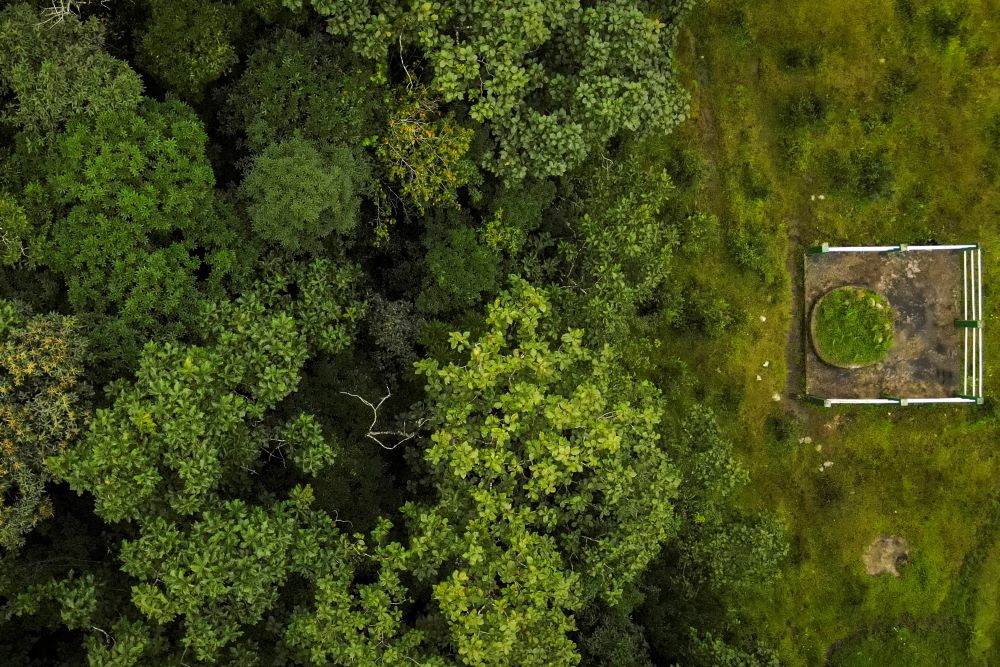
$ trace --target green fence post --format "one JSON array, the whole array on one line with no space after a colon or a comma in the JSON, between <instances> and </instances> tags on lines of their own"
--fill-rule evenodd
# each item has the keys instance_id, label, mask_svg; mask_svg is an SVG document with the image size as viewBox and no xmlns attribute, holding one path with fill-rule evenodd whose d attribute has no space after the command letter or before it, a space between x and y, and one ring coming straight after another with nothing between
<instances>
[{"instance_id":1,"label":"green fence post","mask_svg":"<svg viewBox=\"0 0 1000 667\"><path fill-rule=\"evenodd\" d=\"M829 408L832 405L829 399L827 399L808 394L807 393L806 398L807 402L823 407Z\"/></svg>"}]
</instances>

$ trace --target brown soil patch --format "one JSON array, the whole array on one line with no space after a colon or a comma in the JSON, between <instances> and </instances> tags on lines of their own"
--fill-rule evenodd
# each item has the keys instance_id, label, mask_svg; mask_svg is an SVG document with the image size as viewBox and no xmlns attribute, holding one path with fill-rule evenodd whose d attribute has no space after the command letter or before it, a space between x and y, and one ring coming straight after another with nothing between
<instances>
[{"instance_id":1,"label":"brown soil patch","mask_svg":"<svg viewBox=\"0 0 1000 667\"><path fill-rule=\"evenodd\" d=\"M961 337L953 321L961 316L962 265L960 252L943 251L909 251L896 253L845 252L810 255L805 259L804 302L805 317L809 316L817 300L834 288L853 285L878 291L887 298L895 313L894 345L885 359L873 365L854 369L837 368L823 363L816 354L811 342L805 345L806 393L829 398L877 398L885 396L920 397L944 397L956 395L961 388Z\"/></svg>"},{"instance_id":2,"label":"brown soil patch","mask_svg":"<svg viewBox=\"0 0 1000 667\"><path fill-rule=\"evenodd\" d=\"M897 536L883 534L870 545L866 549L862 557L866 573L870 575L875 576L887 573L897 577L900 575L897 568L909 560L909 545L906 540Z\"/></svg>"}]
</instances>

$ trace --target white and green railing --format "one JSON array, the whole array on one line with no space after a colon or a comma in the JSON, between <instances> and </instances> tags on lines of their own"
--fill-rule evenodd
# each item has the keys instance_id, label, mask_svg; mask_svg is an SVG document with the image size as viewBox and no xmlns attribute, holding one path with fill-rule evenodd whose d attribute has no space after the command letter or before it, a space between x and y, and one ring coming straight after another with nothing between
<instances>
[{"instance_id":1,"label":"white and green railing","mask_svg":"<svg viewBox=\"0 0 1000 667\"><path fill-rule=\"evenodd\" d=\"M895 405L904 406L926 404L983 404L985 396L983 385L984 371L983 312L982 248L977 244L939 245L843 246L834 246L825 243L806 249L809 255L843 252L869 252L884 253L926 251L961 251L963 267L962 319L955 319L955 325L963 331L963 375L961 393L946 397L900 397L886 396L878 398L828 398L807 394L806 398L809 402L826 407L837 405Z\"/></svg>"}]
</instances>

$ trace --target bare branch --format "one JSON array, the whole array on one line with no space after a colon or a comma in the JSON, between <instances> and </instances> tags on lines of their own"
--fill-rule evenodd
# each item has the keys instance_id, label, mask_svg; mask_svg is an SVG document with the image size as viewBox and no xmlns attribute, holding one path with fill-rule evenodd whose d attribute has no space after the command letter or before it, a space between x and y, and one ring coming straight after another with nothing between
<instances>
[{"instance_id":1,"label":"bare branch","mask_svg":"<svg viewBox=\"0 0 1000 667\"><path fill-rule=\"evenodd\" d=\"M420 428L427 420L419 419L412 431L407 431L405 419L400 430L375 430L378 419L378 409L393 395L386 385L386 395L380 398L376 404L357 394L343 391L338 393L352 397L360 401L372 411L373 417L365 437L375 442L382 448L390 451L416 437ZM388 445L382 440L389 437L399 438L394 444Z\"/></svg>"}]
</instances>

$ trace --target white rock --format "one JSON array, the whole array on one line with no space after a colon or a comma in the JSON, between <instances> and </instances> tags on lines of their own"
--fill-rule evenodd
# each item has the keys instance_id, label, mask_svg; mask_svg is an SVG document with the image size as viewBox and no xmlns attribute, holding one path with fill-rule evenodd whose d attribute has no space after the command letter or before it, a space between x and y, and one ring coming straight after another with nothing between
<instances>
[{"instance_id":1,"label":"white rock","mask_svg":"<svg viewBox=\"0 0 1000 667\"><path fill-rule=\"evenodd\" d=\"M769 360L766 360L762 365L763 368L768 368L770 364Z\"/></svg>"},{"instance_id":2,"label":"white rock","mask_svg":"<svg viewBox=\"0 0 1000 667\"><path fill-rule=\"evenodd\" d=\"M832 461L826 461L822 464L826 468L832 467L834 464L834 462Z\"/></svg>"},{"instance_id":3,"label":"white rock","mask_svg":"<svg viewBox=\"0 0 1000 667\"><path fill-rule=\"evenodd\" d=\"M766 322L767 320L766 316L762 315L760 317L760 321L762 322Z\"/></svg>"},{"instance_id":4,"label":"white rock","mask_svg":"<svg viewBox=\"0 0 1000 667\"><path fill-rule=\"evenodd\" d=\"M818 197L819 200L825 200L825 196L824 194L820 194Z\"/></svg>"},{"instance_id":5,"label":"white rock","mask_svg":"<svg viewBox=\"0 0 1000 667\"><path fill-rule=\"evenodd\" d=\"M758 381L762 381L762 377L760 375L756 375L756 380Z\"/></svg>"},{"instance_id":6,"label":"white rock","mask_svg":"<svg viewBox=\"0 0 1000 667\"><path fill-rule=\"evenodd\" d=\"M781 398L780 394L775 392L772 396L772 400L776 402L780 402Z\"/></svg>"}]
</instances>

